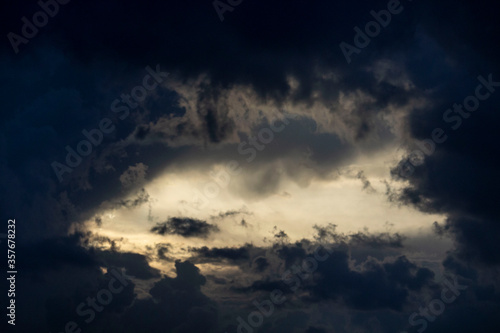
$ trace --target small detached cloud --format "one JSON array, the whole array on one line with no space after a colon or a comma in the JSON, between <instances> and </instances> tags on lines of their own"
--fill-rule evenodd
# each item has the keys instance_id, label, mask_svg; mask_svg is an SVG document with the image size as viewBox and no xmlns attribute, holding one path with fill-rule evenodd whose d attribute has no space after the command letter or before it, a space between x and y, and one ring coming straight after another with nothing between
<instances>
[{"instance_id":1,"label":"small detached cloud","mask_svg":"<svg viewBox=\"0 0 500 333\"><path fill-rule=\"evenodd\" d=\"M210 224L205 221L200 220L191 218L179 217L172 217L165 222L159 223L149 231L161 235L177 235L188 238L193 237L206 238L210 234L214 232L218 232L219 228L215 225Z\"/></svg>"}]
</instances>

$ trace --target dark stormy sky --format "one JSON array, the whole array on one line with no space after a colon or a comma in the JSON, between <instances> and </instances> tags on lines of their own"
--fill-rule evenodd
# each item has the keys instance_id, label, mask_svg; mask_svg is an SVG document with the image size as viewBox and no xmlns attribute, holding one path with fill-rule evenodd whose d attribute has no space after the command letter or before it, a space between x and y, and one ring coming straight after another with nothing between
<instances>
[{"instance_id":1,"label":"dark stormy sky","mask_svg":"<svg viewBox=\"0 0 500 333\"><path fill-rule=\"evenodd\" d=\"M0 246L2 250L1 332L239 332L305 333L496 332L500 324L500 219L498 161L500 127L500 28L497 2L406 0L361 1L237 0L133 1L5 0L1 6L0 70L2 75L0 123ZM15 219L16 244L15 321L8 317L7 235L9 219Z\"/></svg>"}]
</instances>

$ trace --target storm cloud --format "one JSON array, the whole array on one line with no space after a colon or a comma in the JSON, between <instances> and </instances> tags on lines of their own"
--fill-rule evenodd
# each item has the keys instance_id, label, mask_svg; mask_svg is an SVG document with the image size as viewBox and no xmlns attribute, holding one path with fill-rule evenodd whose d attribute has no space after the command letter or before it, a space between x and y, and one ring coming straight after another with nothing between
<instances>
[{"instance_id":1,"label":"storm cloud","mask_svg":"<svg viewBox=\"0 0 500 333\"><path fill-rule=\"evenodd\" d=\"M498 326L500 299L498 278L500 233L498 158L500 86L498 5L492 2L383 0L347 2L317 1L211 1L149 2L32 0L2 2L0 69L2 76L0 127L0 220L15 220L15 260L20 272L16 282L16 328L2 320L2 332L62 331L70 320L88 332L237 332L240 319L248 321L275 289L288 299L253 328L262 332L415 332L425 324L427 332L495 331ZM80 303L103 293L116 272L123 272L127 286L88 323L75 311ZM420 310L439 299L452 277L466 288L431 321ZM318 247L329 251L311 273L306 270ZM54 161L67 168L62 180L53 169ZM103 121L114 126L112 131L99 132ZM233 173L227 171L228 162L238 166ZM348 57L341 45L351 46ZM5 223L0 236L10 231ZM0 237L2 247L9 239ZM0 302L7 307L5 294Z\"/></svg>"}]
</instances>

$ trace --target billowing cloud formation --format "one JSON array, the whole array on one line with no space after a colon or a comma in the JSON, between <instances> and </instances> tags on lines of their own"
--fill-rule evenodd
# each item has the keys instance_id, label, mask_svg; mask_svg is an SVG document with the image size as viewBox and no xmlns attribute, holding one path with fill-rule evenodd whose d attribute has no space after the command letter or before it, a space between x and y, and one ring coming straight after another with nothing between
<instances>
[{"instance_id":1,"label":"billowing cloud formation","mask_svg":"<svg viewBox=\"0 0 500 333\"><path fill-rule=\"evenodd\" d=\"M280 275L309 256L314 243L343 244L350 250L337 250L314 272L315 279L302 282L299 294L285 293L294 303L284 306L260 327L263 332L391 332L416 330L407 319L426 302L440 296L437 281L442 274L455 274L470 287L440 315L427 322L426 332L496 331L500 310L498 272L500 240L497 163L500 92L500 49L496 47L500 33L496 4L470 1L360 1L354 2L246 1L225 12L222 23L211 1L86 2L41 1L53 5L46 24L32 23L44 6L35 1L3 1L2 36L12 32L22 37L13 48L8 36L0 46L0 67L6 84L0 92L3 105L0 120L0 219L17 219L17 259L24 272L18 279L18 314L20 331L61 331L68 320L77 320L83 331L186 332L237 328L236 318L255 311L250 298L284 285ZM341 234L329 225L318 226L316 238L290 243L291 230L276 230L270 247L241 245L254 240L252 232L276 222L256 215L241 221L240 247L210 243L212 233L226 231L224 221L238 212L209 208L204 217L193 218L180 206L165 223L144 227L156 234L189 238L202 242L189 254L194 262L181 261L169 268L181 251L175 243L154 245L148 255L119 248L128 240L99 235L92 227L106 227L103 209L135 209L151 203L152 197L141 186L169 172L185 171L192 178L237 157L242 176L232 179L231 194L242 200L263 200L282 193L284 184L305 188L316 182L335 181L345 166L356 165L351 176L371 195L379 195L367 169L356 166L362 159L380 175L393 166L393 178L388 194L391 201L423 212L446 216L434 226L438 234L454 242L446 258L410 247L412 235L390 232ZM75 314L76 307L110 283L113 268L127 272L134 279L88 327ZM417 164L402 176L398 156L373 166L372 162L397 145L408 153L400 165ZM385 19L389 4L398 8L375 36L365 24ZM265 146L258 133L272 125L285 127ZM54 161L68 166L61 183L51 166ZM348 61L339 46L343 41L357 48ZM101 136L95 132L104 119L115 127ZM155 85L142 97L140 86ZM284 122L282 109L295 116ZM162 277L160 273L177 273L177 277ZM311 221L320 209L311 207ZM199 269L211 270L208 280ZM335 221L337 215L316 222ZM404 227L407 221L394 222Z\"/></svg>"},{"instance_id":2,"label":"billowing cloud formation","mask_svg":"<svg viewBox=\"0 0 500 333\"><path fill-rule=\"evenodd\" d=\"M155 299L137 301L124 315L120 320L116 320L109 325L115 330L126 332L137 332L143 330L150 332L162 332L169 331L186 333L196 331L209 331L214 328L217 322L217 310L213 302L201 292L200 288L206 283L206 279L200 272L198 268L189 262L176 261L175 266L177 274L176 278L165 277L156 283L150 291L151 296ZM142 319L146 314L149 319L146 323Z\"/></svg>"},{"instance_id":3,"label":"billowing cloud formation","mask_svg":"<svg viewBox=\"0 0 500 333\"><path fill-rule=\"evenodd\" d=\"M347 255L343 253L335 253L317 270L322 277L312 289L312 296L322 299L336 299L341 298L348 305L358 309L388 308L400 311L407 300L410 290L418 290L431 284L434 273L428 269L418 268L404 257L400 257L392 263L379 264L375 262L366 262L362 272L351 271L348 266Z\"/></svg>"},{"instance_id":4,"label":"billowing cloud formation","mask_svg":"<svg viewBox=\"0 0 500 333\"><path fill-rule=\"evenodd\" d=\"M160 277L159 271L156 269L150 267L146 258L140 254L134 253L120 253L109 251L105 251L98 256L101 257L107 266L117 266L124 267L126 271L126 274L135 277L139 279L149 279L157 277Z\"/></svg>"}]
</instances>

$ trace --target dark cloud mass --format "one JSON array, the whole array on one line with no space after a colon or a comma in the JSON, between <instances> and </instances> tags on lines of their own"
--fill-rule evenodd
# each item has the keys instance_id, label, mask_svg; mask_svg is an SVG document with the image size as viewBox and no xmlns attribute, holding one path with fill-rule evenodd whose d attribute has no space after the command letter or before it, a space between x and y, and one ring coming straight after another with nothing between
<instances>
[{"instance_id":1,"label":"dark cloud mass","mask_svg":"<svg viewBox=\"0 0 500 333\"><path fill-rule=\"evenodd\" d=\"M225 259L234 260L247 259L249 258L248 249L244 248L214 248L210 249L206 246L204 247L191 249L191 251L195 253L201 257L208 259Z\"/></svg>"},{"instance_id":2,"label":"dark cloud mass","mask_svg":"<svg viewBox=\"0 0 500 333\"><path fill-rule=\"evenodd\" d=\"M184 237L199 237L203 238L208 237L209 234L219 231L218 227L214 225L210 224L205 221L189 218L173 217L166 220L168 221L162 223L158 223L155 227L151 228L151 232L161 235L178 235Z\"/></svg>"},{"instance_id":3,"label":"dark cloud mass","mask_svg":"<svg viewBox=\"0 0 500 333\"><path fill-rule=\"evenodd\" d=\"M8 322L10 259L4 256L0 332L192 332L283 333L496 332L500 324L500 221L498 155L500 116L500 27L497 2L464 0L397 0L353 1L257 0L123 1L7 0L0 3L2 42L0 46L1 96L0 121L0 249L15 259L16 326ZM187 191L203 191L214 183L222 194L210 196L201 210L185 198ZM220 178L213 174L230 161L238 161L238 174ZM10 220L15 219L15 249L12 245ZM360 198L351 203L351 182ZM271 303L277 290L286 300ZM359 215L371 224L357 227ZM160 206L166 213L157 213L152 206ZM340 43L349 43L347 56ZM382 199L390 208L375 204ZM167 185L165 197L158 196ZM339 209L329 214L330 205Z\"/></svg>"}]
</instances>

